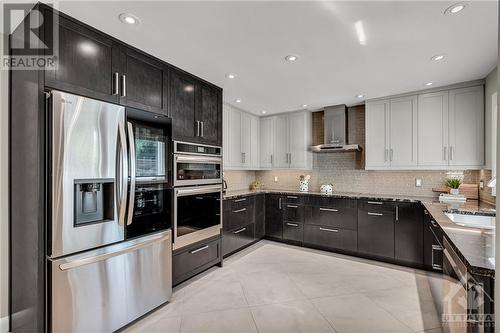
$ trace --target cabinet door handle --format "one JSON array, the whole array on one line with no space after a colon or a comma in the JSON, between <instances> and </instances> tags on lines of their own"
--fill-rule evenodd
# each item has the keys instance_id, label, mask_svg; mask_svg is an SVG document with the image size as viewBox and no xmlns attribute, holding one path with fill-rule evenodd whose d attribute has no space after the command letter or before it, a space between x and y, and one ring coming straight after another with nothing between
<instances>
[{"instance_id":1,"label":"cabinet door handle","mask_svg":"<svg viewBox=\"0 0 500 333\"><path fill-rule=\"evenodd\" d=\"M288 208L298 208L298 206L294 205L287 205Z\"/></svg>"},{"instance_id":2,"label":"cabinet door handle","mask_svg":"<svg viewBox=\"0 0 500 333\"><path fill-rule=\"evenodd\" d=\"M270 155L270 161L272 167L273 164L273 154Z\"/></svg>"},{"instance_id":3,"label":"cabinet door handle","mask_svg":"<svg viewBox=\"0 0 500 333\"><path fill-rule=\"evenodd\" d=\"M113 75L113 95L118 95L119 93L119 73L117 72L116 71Z\"/></svg>"},{"instance_id":4,"label":"cabinet door handle","mask_svg":"<svg viewBox=\"0 0 500 333\"><path fill-rule=\"evenodd\" d=\"M395 220L398 221L399 219L399 208L397 205L395 208L396 217Z\"/></svg>"},{"instance_id":5,"label":"cabinet door handle","mask_svg":"<svg viewBox=\"0 0 500 333\"><path fill-rule=\"evenodd\" d=\"M449 157L450 161L453 160L453 146L450 146L449 149Z\"/></svg>"},{"instance_id":6,"label":"cabinet door handle","mask_svg":"<svg viewBox=\"0 0 500 333\"><path fill-rule=\"evenodd\" d=\"M200 136L200 137L204 137L204 123L203 121L199 122L201 123Z\"/></svg>"},{"instance_id":7,"label":"cabinet door handle","mask_svg":"<svg viewBox=\"0 0 500 333\"><path fill-rule=\"evenodd\" d=\"M333 229L325 228L320 227L319 230L323 231L332 232L338 233L339 231L337 229Z\"/></svg>"},{"instance_id":8,"label":"cabinet door handle","mask_svg":"<svg viewBox=\"0 0 500 333\"><path fill-rule=\"evenodd\" d=\"M282 207L282 199L280 196L279 201L279 208L281 211Z\"/></svg>"},{"instance_id":9,"label":"cabinet door handle","mask_svg":"<svg viewBox=\"0 0 500 333\"><path fill-rule=\"evenodd\" d=\"M443 147L443 160L445 160L446 162L447 156L447 147Z\"/></svg>"},{"instance_id":10,"label":"cabinet door handle","mask_svg":"<svg viewBox=\"0 0 500 333\"><path fill-rule=\"evenodd\" d=\"M234 202L241 202L246 201L246 198L244 198L240 199L234 200Z\"/></svg>"},{"instance_id":11,"label":"cabinet door handle","mask_svg":"<svg viewBox=\"0 0 500 333\"><path fill-rule=\"evenodd\" d=\"M191 254L195 254L196 253L204 250L209 248L209 246L207 245L204 246L195 250L190 251Z\"/></svg>"},{"instance_id":12,"label":"cabinet door handle","mask_svg":"<svg viewBox=\"0 0 500 333\"><path fill-rule=\"evenodd\" d=\"M298 197L296 196L287 196L288 199L298 199Z\"/></svg>"},{"instance_id":13,"label":"cabinet door handle","mask_svg":"<svg viewBox=\"0 0 500 333\"><path fill-rule=\"evenodd\" d=\"M196 121L196 136L198 136L199 138L200 134L200 121Z\"/></svg>"},{"instance_id":14,"label":"cabinet door handle","mask_svg":"<svg viewBox=\"0 0 500 333\"><path fill-rule=\"evenodd\" d=\"M126 97L126 75L122 75L121 78L121 97Z\"/></svg>"},{"instance_id":15,"label":"cabinet door handle","mask_svg":"<svg viewBox=\"0 0 500 333\"><path fill-rule=\"evenodd\" d=\"M233 234L237 234L243 232L243 231L247 230L246 227L243 228L234 232L233 233Z\"/></svg>"},{"instance_id":16,"label":"cabinet door handle","mask_svg":"<svg viewBox=\"0 0 500 333\"><path fill-rule=\"evenodd\" d=\"M377 213L369 212L366 214L373 216L383 216L383 214L381 213Z\"/></svg>"},{"instance_id":17,"label":"cabinet door handle","mask_svg":"<svg viewBox=\"0 0 500 333\"><path fill-rule=\"evenodd\" d=\"M386 162L388 159L388 149L385 149L384 156L384 161Z\"/></svg>"},{"instance_id":18,"label":"cabinet door handle","mask_svg":"<svg viewBox=\"0 0 500 333\"><path fill-rule=\"evenodd\" d=\"M288 226L294 227L298 227L298 224L292 223L287 223Z\"/></svg>"},{"instance_id":19,"label":"cabinet door handle","mask_svg":"<svg viewBox=\"0 0 500 333\"><path fill-rule=\"evenodd\" d=\"M383 203L384 202L373 201L369 201L366 203L376 205L382 205Z\"/></svg>"},{"instance_id":20,"label":"cabinet door handle","mask_svg":"<svg viewBox=\"0 0 500 333\"><path fill-rule=\"evenodd\" d=\"M392 148L390 150L390 161L393 161L393 154L394 152Z\"/></svg>"},{"instance_id":21,"label":"cabinet door handle","mask_svg":"<svg viewBox=\"0 0 500 333\"><path fill-rule=\"evenodd\" d=\"M233 211L233 213L238 213L246 211L246 208L244 208L237 210Z\"/></svg>"}]
</instances>

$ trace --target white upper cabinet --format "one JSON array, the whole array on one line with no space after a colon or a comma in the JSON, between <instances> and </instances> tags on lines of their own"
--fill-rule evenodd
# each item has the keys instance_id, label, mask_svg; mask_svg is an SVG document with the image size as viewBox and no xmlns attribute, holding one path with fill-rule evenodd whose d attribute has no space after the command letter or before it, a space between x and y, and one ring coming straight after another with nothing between
<instances>
[{"instance_id":1,"label":"white upper cabinet","mask_svg":"<svg viewBox=\"0 0 500 333\"><path fill-rule=\"evenodd\" d=\"M416 96L407 96L366 102L366 169L467 169L480 168L484 166L484 108L483 85L464 88L427 93Z\"/></svg>"},{"instance_id":2,"label":"white upper cabinet","mask_svg":"<svg viewBox=\"0 0 500 333\"><path fill-rule=\"evenodd\" d=\"M392 99L391 98L390 105L389 130L389 140L390 142L388 155L391 167L403 167L408 168L417 166L417 96L412 96Z\"/></svg>"},{"instance_id":3,"label":"white upper cabinet","mask_svg":"<svg viewBox=\"0 0 500 333\"><path fill-rule=\"evenodd\" d=\"M366 160L365 165L366 169L377 168L384 168L390 166L388 148L389 150L389 114L390 100L380 100L378 101L367 102L365 112L365 120L366 128L365 132L366 138Z\"/></svg>"},{"instance_id":4,"label":"white upper cabinet","mask_svg":"<svg viewBox=\"0 0 500 333\"><path fill-rule=\"evenodd\" d=\"M260 154L259 150L260 146L260 122L258 117L245 112L229 105L223 104L223 137L224 169L260 169Z\"/></svg>"},{"instance_id":5,"label":"white upper cabinet","mask_svg":"<svg viewBox=\"0 0 500 333\"><path fill-rule=\"evenodd\" d=\"M280 115L273 118L275 122L274 139L274 168L289 168L289 162L288 135L288 115Z\"/></svg>"},{"instance_id":6,"label":"white upper cabinet","mask_svg":"<svg viewBox=\"0 0 500 333\"><path fill-rule=\"evenodd\" d=\"M449 95L448 91L442 91L438 92L419 95L418 100L418 166L425 168L439 168L448 164L448 105Z\"/></svg>"},{"instance_id":7,"label":"white upper cabinet","mask_svg":"<svg viewBox=\"0 0 500 333\"><path fill-rule=\"evenodd\" d=\"M273 167L274 157L274 149L275 117L266 117L260 119L260 166L265 169L269 169Z\"/></svg>"},{"instance_id":8,"label":"white upper cabinet","mask_svg":"<svg viewBox=\"0 0 500 333\"><path fill-rule=\"evenodd\" d=\"M417 100L416 96L410 96L398 98L368 102L366 106L366 169L411 168L417 166L417 144L416 140L417 120Z\"/></svg>"},{"instance_id":9,"label":"white upper cabinet","mask_svg":"<svg viewBox=\"0 0 500 333\"><path fill-rule=\"evenodd\" d=\"M449 94L449 165L457 167L472 167L484 165L484 94L482 86L473 87L451 90Z\"/></svg>"},{"instance_id":10,"label":"white upper cabinet","mask_svg":"<svg viewBox=\"0 0 500 333\"><path fill-rule=\"evenodd\" d=\"M288 114L288 126L289 148L289 167L297 169L309 169L312 165L312 154L310 151L310 147L312 143L312 121L310 112L296 112Z\"/></svg>"}]
</instances>

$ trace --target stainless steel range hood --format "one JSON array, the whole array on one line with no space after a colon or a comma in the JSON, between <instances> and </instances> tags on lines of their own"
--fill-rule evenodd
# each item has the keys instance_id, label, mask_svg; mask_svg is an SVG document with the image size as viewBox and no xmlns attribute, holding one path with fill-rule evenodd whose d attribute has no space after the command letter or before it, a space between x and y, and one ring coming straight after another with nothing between
<instances>
[{"instance_id":1,"label":"stainless steel range hood","mask_svg":"<svg viewBox=\"0 0 500 333\"><path fill-rule=\"evenodd\" d=\"M344 152L359 151L361 150L358 144L352 144L348 143L348 126L347 109L346 105L339 105L325 108L324 113L324 143L320 145L312 146L311 151L321 153L328 152Z\"/></svg>"}]
</instances>

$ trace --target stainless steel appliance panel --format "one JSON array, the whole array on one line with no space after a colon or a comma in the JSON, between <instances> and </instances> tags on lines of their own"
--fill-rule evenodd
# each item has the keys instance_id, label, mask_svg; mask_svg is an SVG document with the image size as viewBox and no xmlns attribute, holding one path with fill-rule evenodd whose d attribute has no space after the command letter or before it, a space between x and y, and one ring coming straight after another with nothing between
<instances>
[{"instance_id":1,"label":"stainless steel appliance panel","mask_svg":"<svg viewBox=\"0 0 500 333\"><path fill-rule=\"evenodd\" d=\"M171 230L114 245L73 256L50 261L51 279L51 332L97 332L101 333L114 331L169 300L172 293L172 253Z\"/></svg>"},{"instance_id":2,"label":"stainless steel appliance panel","mask_svg":"<svg viewBox=\"0 0 500 333\"><path fill-rule=\"evenodd\" d=\"M52 90L52 207L51 242L50 257L58 257L124 240L124 226L128 173L127 150L125 131L125 113L123 107L83 97ZM87 180L89 184L107 182L109 200L105 201L111 208L103 220L96 223L76 224L75 209L76 183L85 183Z\"/></svg>"}]
</instances>

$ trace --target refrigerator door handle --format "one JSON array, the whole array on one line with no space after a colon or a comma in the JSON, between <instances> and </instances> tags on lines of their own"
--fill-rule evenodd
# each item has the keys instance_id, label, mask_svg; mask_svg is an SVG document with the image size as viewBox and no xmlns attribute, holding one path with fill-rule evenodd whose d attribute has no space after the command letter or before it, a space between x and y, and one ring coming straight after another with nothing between
<instances>
[{"instance_id":1,"label":"refrigerator door handle","mask_svg":"<svg viewBox=\"0 0 500 333\"><path fill-rule=\"evenodd\" d=\"M148 246L154 243L161 242L170 239L170 233L168 233L160 237L156 237L143 241L135 242L131 245L109 252L77 259L73 260L72 261L69 257L66 262L59 265L59 270L63 271L71 269L98 262L114 257L134 251Z\"/></svg>"},{"instance_id":2,"label":"refrigerator door handle","mask_svg":"<svg viewBox=\"0 0 500 333\"><path fill-rule=\"evenodd\" d=\"M125 130L124 122L120 122L118 129L119 141L118 145L121 149L119 151L117 146L119 156L118 163L116 178L117 178L116 195L117 199L118 219L119 224L123 225L125 222L126 205L127 193L128 166L127 156L128 156L126 137Z\"/></svg>"},{"instance_id":3,"label":"refrigerator door handle","mask_svg":"<svg viewBox=\"0 0 500 333\"><path fill-rule=\"evenodd\" d=\"M132 223L132 219L134 211L135 201L135 194L136 172L136 165L135 142L133 129L133 126L131 122L127 122L128 130L128 135L130 151L130 160L129 158L130 166L130 193L128 207L128 213L126 225L130 225Z\"/></svg>"}]
</instances>

